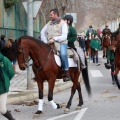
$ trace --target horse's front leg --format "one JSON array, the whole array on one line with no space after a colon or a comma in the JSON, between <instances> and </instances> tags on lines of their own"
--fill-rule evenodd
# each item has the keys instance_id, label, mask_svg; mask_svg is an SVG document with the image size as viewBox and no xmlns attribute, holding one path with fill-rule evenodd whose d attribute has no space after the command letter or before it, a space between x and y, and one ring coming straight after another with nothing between
<instances>
[{"instance_id":1,"label":"horse's front leg","mask_svg":"<svg viewBox=\"0 0 120 120\"><path fill-rule=\"evenodd\" d=\"M105 56L105 48L103 48L103 59Z\"/></svg>"},{"instance_id":2,"label":"horse's front leg","mask_svg":"<svg viewBox=\"0 0 120 120\"><path fill-rule=\"evenodd\" d=\"M55 81L56 80L49 80L48 82L49 86L48 99L48 100L50 104L53 108L54 109L58 109L62 107L60 104L54 102L53 97L53 92Z\"/></svg>"},{"instance_id":3,"label":"horse's front leg","mask_svg":"<svg viewBox=\"0 0 120 120\"><path fill-rule=\"evenodd\" d=\"M38 117L36 118L40 117L41 112L42 114L43 108L43 82L39 82L38 84L39 92L39 96L38 109L36 113L34 114L34 118L35 118Z\"/></svg>"},{"instance_id":4,"label":"horse's front leg","mask_svg":"<svg viewBox=\"0 0 120 120\"><path fill-rule=\"evenodd\" d=\"M120 84L118 80L118 76L117 76L119 72L119 69L116 65L115 72L115 76L114 74L115 81L117 85L118 89L120 89Z\"/></svg>"}]
</instances>

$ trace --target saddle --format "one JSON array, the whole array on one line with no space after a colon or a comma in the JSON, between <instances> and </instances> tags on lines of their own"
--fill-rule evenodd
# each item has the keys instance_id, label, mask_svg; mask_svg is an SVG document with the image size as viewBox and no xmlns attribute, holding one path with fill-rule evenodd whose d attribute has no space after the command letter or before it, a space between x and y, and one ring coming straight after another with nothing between
<instances>
[{"instance_id":1,"label":"saddle","mask_svg":"<svg viewBox=\"0 0 120 120\"><path fill-rule=\"evenodd\" d=\"M79 56L76 51L72 48L68 47L67 52L68 57L69 67L78 67L80 71L80 61ZM50 46L52 49L54 53L55 60L57 64L57 65L61 67L60 53L60 52L57 48L53 42L51 45L50 43Z\"/></svg>"}]
</instances>

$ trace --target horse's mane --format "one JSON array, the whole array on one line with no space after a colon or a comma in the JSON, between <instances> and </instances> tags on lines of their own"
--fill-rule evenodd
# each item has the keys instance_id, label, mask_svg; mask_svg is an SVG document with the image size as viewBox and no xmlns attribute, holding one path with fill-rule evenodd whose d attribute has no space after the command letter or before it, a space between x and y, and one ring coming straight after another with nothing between
<instances>
[{"instance_id":1,"label":"horse's mane","mask_svg":"<svg viewBox=\"0 0 120 120\"><path fill-rule=\"evenodd\" d=\"M50 47L50 46L42 41L40 41L40 40L30 36L23 36L15 40L15 45L14 43L15 51L16 51L15 54L16 55L18 54L16 53L17 51L18 44L21 39L25 39L26 38L30 40L35 42L41 46L41 48L45 46L47 48L48 48L49 51Z\"/></svg>"},{"instance_id":2,"label":"horse's mane","mask_svg":"<svg viewBox=\"0 0 120 120\"><path fill-rule=\"evenodd\" d=\"M18 42L20 40L24 38L25 39L26 38L38 43L43 45L47 45L48 46L47 44L40 40L36 38L29 36L23 36L15 40L16 41Z\"/></svg>"}]
</instances>

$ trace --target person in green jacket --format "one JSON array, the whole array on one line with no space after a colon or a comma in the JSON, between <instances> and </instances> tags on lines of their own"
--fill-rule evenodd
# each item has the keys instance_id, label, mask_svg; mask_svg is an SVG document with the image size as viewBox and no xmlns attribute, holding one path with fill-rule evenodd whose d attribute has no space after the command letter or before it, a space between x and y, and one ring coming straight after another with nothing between
<instances>
[{"instance_id":1,"label":"person in green jacket","mask_svg":"<svg viewBox=\"0 0 120 120\"><path fill-rule=\"evenodd\" d=\"M68 33L67 37L68 43L68 47L70 47L74 49L78 54L81 62L80 61L81 65L81 69L85 69L86 68L85 63L85 57L83 52L81 48L79 47L80 48L76 47L75 47L74 43L77 39L77 33L76 29L72 26L73 20L73 19L72 15L66 15L64 18L64 19L66 22L68 26Z\"/></svg>"},{"instance_id":2,"label":"person in green jacket","mask_svg":"<svg viewBox=\"0 0 120 120\"><path fill-rule=\"evenodd\" d=\"M73 21L73 17L70 15L66 15L64 18L64 19L66 22L68 26L68 33L67 38L68 42L68 46L72 48L76 51L76 49L74 43L76 41L77 37L77 32L73 26L72 25Z\"/></svg>"},{"instance_id":3,"label":"person in green jacket","mask_svg":"<svg viewBox=\"0 0 120 120\"><path fill-rule=\"evenodd\" d=\"M8 111L6 107L7 99L7 95L9 91L10 83L10 81L13 77L15 73L14 74L14 69L11 63L8 58L7 58L0 53L0 113L9 120L18 120L14 118L13 117L9 111Z\"/></svg>"},{"instance_id":4,"label":"person in green jacket","mask_svg":"<svg viewBox=\"0 0 120 120\"><path fill-rule=\"evenodd\" d=\"M100 50L100 43L97 35L92 35L92 39L93 38L90 43L90 44L92 51L93 62L94 64L95 62L97 66L101 64L99 63L98 62L98 50ZM96 62L95 61L95 56L96 58Z\"/></svg>"},{"instance_id":5,"label":"person in green jacket","mask_svg":"<svg viewBox=\"0 0 120 120\"><path fill-rule=\"evenodd\" d=\"M110 64L111 64L111 74L112 80L112 84L115 84L115 49L114 45L110 44L112 45L108 47L107 56L107 63Z\"/></svg>"}]
</instances>

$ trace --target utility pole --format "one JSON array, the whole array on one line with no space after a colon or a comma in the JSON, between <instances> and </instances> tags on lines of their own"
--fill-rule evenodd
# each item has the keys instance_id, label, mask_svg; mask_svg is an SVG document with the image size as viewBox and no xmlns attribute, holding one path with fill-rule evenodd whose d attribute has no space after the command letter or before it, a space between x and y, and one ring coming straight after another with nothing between
<instances>
[{"instance_id":1,"label":"utility pole","mask_svg":"<svg viewBox=\"0 0 120 120\"><path fill-rule=\"evenodd\" d=\"M33 0L27 0L27 34L28 36L32 36L33 38ZM33 81L31 80L32 78L32 68L30 65L27 69L27 89L33 89ZM33 61L30 60L28 64L29 64Z\"/></svg>"}]
</instances>

